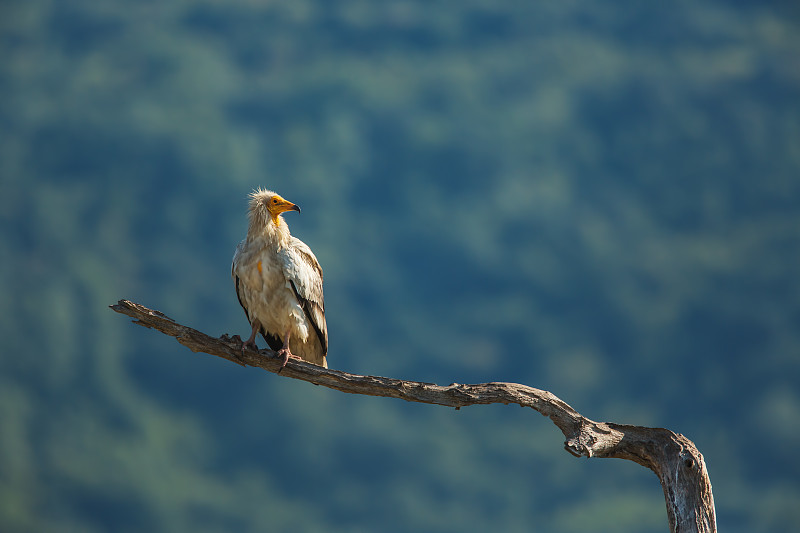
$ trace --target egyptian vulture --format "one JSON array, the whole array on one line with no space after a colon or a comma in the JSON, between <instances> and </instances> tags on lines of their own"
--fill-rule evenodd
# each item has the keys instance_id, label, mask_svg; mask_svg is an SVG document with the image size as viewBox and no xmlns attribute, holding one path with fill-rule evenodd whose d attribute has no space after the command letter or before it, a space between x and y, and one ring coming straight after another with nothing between
<instances>
[{"instance_id":1,"label":"egyptian vulture","mask_svg":"<svg viewBox=\"0 0 800 533\"><path fill-rule=\"evenodd\" d=\"M251 336L242 345L243 350L247 346L257 350L255 339L260 332L270 347L283 357L282 367L292 358L302 359L327 368L326 356L328 345L327 330L324 309L322 268L310 248L300 240L290 235L289 229L281 214L287 211L300 211L299 207L272 191L260 189L251 192L248 212L249 224L246 238L237 245L232 264L232 275L237 295L251 326Z\"/></svg>"}]
</instances>

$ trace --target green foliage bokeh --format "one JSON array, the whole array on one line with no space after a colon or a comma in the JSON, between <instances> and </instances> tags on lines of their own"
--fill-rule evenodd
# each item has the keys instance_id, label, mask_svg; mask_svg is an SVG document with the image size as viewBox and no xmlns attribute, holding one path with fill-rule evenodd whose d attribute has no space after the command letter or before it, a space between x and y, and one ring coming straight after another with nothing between
<instances>
[{"instance_id":1,"label":"green foliage bokeh","mask_svg":"<svg viewBox=\"0 0 800 533\"><path fill-rule=\"evenodd\" d=\"M800 14L788 2L558 3L476 0L455 2L326 0L284 2L9 0L0 5L0 422L0 531L667 531L664 502L656 476L631 462L575 460L561 449L562 437L550 422L527 410L496 406L452 410L342 394L192 354L169 339L135 326L106 308L120 298L131 298L210 334L249 332L229 279L230 257L245 232L245 195L257 186L272 188L304 209L285 216L293 232L312 247L324 267L331 368L433 382L513 381L551 390L590 418L671 428L690 437L704 454L711 474L721 531L782 532L800 528L800 183Z\"/></svg>"}]
</instances>

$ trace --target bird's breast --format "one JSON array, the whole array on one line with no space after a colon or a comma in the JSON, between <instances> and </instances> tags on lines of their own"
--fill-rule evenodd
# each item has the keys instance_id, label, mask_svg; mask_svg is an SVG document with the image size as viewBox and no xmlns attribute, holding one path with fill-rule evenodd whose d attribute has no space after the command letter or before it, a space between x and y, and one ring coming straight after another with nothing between
<instances>
[{"instance_id":1,"label":"bird's breast","mask_svg":"<svg viewBox=\"0 0 800 533\"><path fill-rule=\"evenodd\" d=\"M288 328L303 340L309 335L304 314L285 275L280 261L276 253L263 249L257 252L243 253L235 269L235 274L239 276L244 302L252 319L258 319L267 332L283 335Z\"/></svg>"}]
</instances>

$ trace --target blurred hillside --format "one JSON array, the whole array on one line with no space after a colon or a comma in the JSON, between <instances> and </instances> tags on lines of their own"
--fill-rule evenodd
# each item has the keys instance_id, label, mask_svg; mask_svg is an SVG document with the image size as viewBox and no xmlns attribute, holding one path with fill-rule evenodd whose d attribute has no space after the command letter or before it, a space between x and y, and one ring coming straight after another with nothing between
<instances>
[{"instance_id":1,"label":"blurred hillside","mask_svg":"<svg viewBox=\"0 0 800 533\"><path fill-rule=\"evenodd\" d=\"M294 234L310 245L324 267L331 368L440 383L512 381L550 390L593 419L671 428L692 438L708 461L721 532L782 532L800 529L800 92L800 12L794 2L550 3L478 0L448 2L343 0L118 2L7 0L0 5L0 354L0 527L1 531L423 531L664 532L668 525L658 478L632 462L577 461L561 449L562 436L547 419L504 406L449 410L382 399L353 397L197 355L157 334L132 325L106 308L121 298L133 299L211 334L249 332L230 280L230 259L246 228L246 195L256 186L272 188L304 209L285 216Z\"/></svg>"}]
</instances>

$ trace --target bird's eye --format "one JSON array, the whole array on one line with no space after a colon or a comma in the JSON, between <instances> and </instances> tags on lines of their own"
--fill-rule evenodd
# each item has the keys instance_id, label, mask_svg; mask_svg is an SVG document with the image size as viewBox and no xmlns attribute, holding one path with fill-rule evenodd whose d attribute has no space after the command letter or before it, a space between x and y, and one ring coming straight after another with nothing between
<instances>
[{"instance_id":1,"label":"bird's eye","mask_svg":"<svg viewBox=\"0 0 800 533\"><path fill-rule=\"evenodd\" d=\"M277 204L278 201L277 198L272 198L271 201L273 204Z\"/></svg>"}]
</instances>

